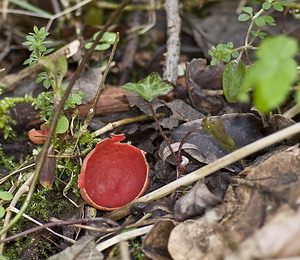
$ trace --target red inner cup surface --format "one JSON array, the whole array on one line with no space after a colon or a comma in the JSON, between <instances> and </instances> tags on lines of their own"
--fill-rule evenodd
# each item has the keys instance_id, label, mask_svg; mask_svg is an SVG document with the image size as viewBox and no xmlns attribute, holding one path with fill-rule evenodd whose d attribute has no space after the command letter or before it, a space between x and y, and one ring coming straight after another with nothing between
<instances>
[{"instance_id":1,"label":"red inner cup surface","mask_svg":"<svg viewBox=\"0 0 300 260\"><path fill-rule=\"evenodd\" d=\"M107 145L103 145L96 148L96 150L91 156L86 164L84 186L87 193L93 202L100 206L111 208L119 207L128 203L137 197L145 184L147 176L147 166L142 151L135 147L127 144L108 142Z\"/></svg>"}]
</instances>

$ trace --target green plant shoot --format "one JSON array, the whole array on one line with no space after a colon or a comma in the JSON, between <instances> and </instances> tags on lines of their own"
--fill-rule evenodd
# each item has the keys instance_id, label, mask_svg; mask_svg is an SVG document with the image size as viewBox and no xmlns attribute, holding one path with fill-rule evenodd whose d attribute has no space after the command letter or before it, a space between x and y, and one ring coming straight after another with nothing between
<instances>
[{"instance_id":1,"label":"green plant shoot","mask_svg":"<svg viewBox=\"0 0 300 260\"><path fill-rule=\"evenodd\" d=\"M154 72L153 72L144 79L136 83L128 83L122 87L130 91L132 91L138 94L146 100L146 101L150 102L152 101L159 96L165 95L170 92L173 88L172 86L164 82L160 77L158 73Z\"/></svg>"}]
</instances>

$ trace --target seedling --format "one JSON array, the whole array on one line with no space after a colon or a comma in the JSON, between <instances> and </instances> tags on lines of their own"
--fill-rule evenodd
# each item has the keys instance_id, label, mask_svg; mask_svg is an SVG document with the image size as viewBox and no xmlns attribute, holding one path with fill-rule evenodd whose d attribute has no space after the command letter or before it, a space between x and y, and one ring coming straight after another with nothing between
<instances>
[{"instance_id":1,"label":"seedling","mask_svg":"<svg viewBox=\"0 0 300 260\"><path fill-rule=\"evenodd\" d=\"M23 43L31 51L31 55L23 64L27 64L31 67L39 62L45 70L38 74L36 81L38 83L42 83L45 88L52 88L53 92L43 93L38 97L34 103L35 105L40 111L42 119L43 119L47 125L53 116L53 107L57 105L63 94L65 86L63 85L63 81L68 69L68 64L65 57L61 56L55 61L50 60L46 55L50 53L53 49L49 49L45 46L51 42L45 40L49 34L44 27L39 29L36 25L33 29L34 32L29 34L26 38L27 41ZM65 111L82 103L83 93L77 93L73 93L69 96L64 108ZM66 132L69 127L69 119L62 113L57 125L56 133L61 134Z\"/></svg>"},{"instance_id":2,"label":"seedling","mask_svg":"<svg viewBox=\"0 0 300 260\"><path fill-rule=\"evenodd\" d=\"M101 51L109 49L115 42L117 39L117 34L113 32L105 32L102 37L101 39L97 45L95 49L97 51ZM100 32L98 32L94 34L92 40L86 43L85 46L86 49L90 49L93 43L96 39L99 33Z\"/></svg>"},{"instance_id":3,"label":"seedling","mask_svg":"<svg viewBox=\"0 0 300 260\"><path fill-rule=\"evenodd\" d=\"M156 72L149 75L144 79L136 83L128 83L122 87L128 90L136 93L140 96L146 101L148 102L151 111L154 118L159 131L161 135L165 141L167 145L169 150L172 154L176 163L177 178L179 177L183 170L181 166L181 160L180 156L175 154L174 150L172 148L169 140L165 134L157 118L156 118L154 109L152 103L152 101L160 96L168 94L173 88L172 86L164 82Z\"/></svg>"},{"instance_id":4,"label":"seedling","mask_svg":"<svg viewBox=\"0 0 300 260\"><path fill-rule=\"evenodd\" d=\"M297 70L297 65L293 58L296 54L298 49L296 41L291 38L284 36L278 36L266 39L262 41L258 48L252 45L258 37L262 39L267 35L260 30L267 25L272 26L276 25L274 18L269 15L265 15L265 12L271 9L282 12L290 1L267 0L262 3L261 9L254 13L253 7L244 7L238 18L239 21L244 22L250 21L249 27L247 33L244 46L234 48L232 43L220 44L208 51L212 58L211 65L215 65L219 62L227 63L224 70L223 77L223 89L225 97L229 103L234 103L240 101L248 101L248 91L252 89L253 93L254 104L261 112L266 112L277 107L283 103L289 94L291 84L296 80ZM248 52L251 48L256 50L257 61L246 70L246 66L241 59L245 52L249 60ZM297 95L297 101L300 102L300 93L298 90ZM231 60L233 58L237 59Z\"/></svg>"}]
</instances>

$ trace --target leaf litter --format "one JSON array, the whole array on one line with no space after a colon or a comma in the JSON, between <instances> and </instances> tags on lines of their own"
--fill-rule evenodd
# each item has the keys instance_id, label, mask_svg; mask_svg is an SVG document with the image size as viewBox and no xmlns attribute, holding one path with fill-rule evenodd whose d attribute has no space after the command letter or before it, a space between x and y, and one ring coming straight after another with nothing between
<instances>
[{"instance_id":1,"label":"leaf litter","mask_svg":"<svg viewBox=\"0 0 300 260\"><path fill-rule=\"evenodd\" d=\"M293 145L300 140L298 135L283 142L284 146L272 147L227 167L190 186L178 189L169 197L147 203L132 205L129 219L120 221L126 234L126 225L138 230L140 221L145 226L155 223L151 230L144 231L137 236L148 234L144 237L140 246L147 257L153 259L245 259L291 257L300 255L299 203L300 199L299 190L299 148ZM181 155L185 175L224 156L237 149L262 138L267 134L277 131L295 123L290 118L277 114L271 115L266 118L258 117L255 112L250 112L249 106L228 103L222 95L228 96L232 93L223 93L222 86L223 64L211 67L204 58L196 59L191 54L187 63L186 74L181 81L181 92L187 91L179 100L176 95L177 85L172 92L153 103L155 112L166 114L159 122L168 135L174 151ZM148 193L176 180L176 173L172 156L166 145L158 134L157 127L153 122L140 122L132 125L114 129L115 134L125 132L131 142L148 152L146 156L151 168L150 174L151 180ZM206 57L211 46L229 39L238 47L245 31L244 24L238 23L231 10L225 9L226 3L216 3L220 8L207 9L212 13L204 19L190 15L186 17L190 31L197 45ZM95 108L95 117L91 125L95 128L119 118L125 118L141 113L152 114L147 104L144 100L113 84L107 84ZM102 259L110 256L115 249L114 242L108 250L97 250L97 237L82 236L74 246L64 243L65 251L48 259ZM75 89L83 90L86 94L84 104L78 107L80 116L85 117L92 104L94 93L101 79L101 68L87 68L75 85ZM54 186L55 164L61 163L52 156L56 153L49 148L47 160L40 177L41 184L49 188ZM119 231L114 233L93 231L100 236L109 233L110 238L117 236ZM157 67L160 51L152 56ZM146 99L152 100L154 94L148 91ZM164 85L167 90L157 94L165 94L172 88L168 85ZM5 142L3 150L8 151L10 146ZM140 88L144 88L143 76L140 82ZM115 83L112 76L109 83ZM232 96L232 101L236 101L236 96ZM70 237L76 236L74 231ZM231 86L229 81L224 84ZM114 74L118 68L113 68ZM244 72L242 67L241 78ZM224 33L225 27L229 29ZM129 84L128 88L134 87Z\"/></svg>"}]
</instances>

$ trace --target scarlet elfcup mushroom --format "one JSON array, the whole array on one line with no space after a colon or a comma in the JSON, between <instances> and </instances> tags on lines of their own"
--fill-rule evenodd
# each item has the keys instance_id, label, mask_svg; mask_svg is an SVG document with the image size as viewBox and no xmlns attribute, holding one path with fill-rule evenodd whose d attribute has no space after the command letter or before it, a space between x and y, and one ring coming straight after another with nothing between
<instances>
[{"instance_id":1,"label":"scarlet elfcup mushroom","mask_svg":"<svg viewBox=\"0 0 300 260\"><path fill-rule=\"evenodd\" d=\"M78 183L82 197L87 203L95 208L108 211L113 210L127 204L142 195L148 186L148 177L149 167L143 151L127 143L119 143L125 139L124 134L117 135L111 134L111 138L107 138L98 143L94 149L90 152L84 160L79 178Z\"/></svg>"},{"instance_id":2,"label":"scarlet elfcup mushroom","mask_svg":"<svg viewBox=\"0 0 300 260\"><path fill-rule=\"evenodd\" d=\"M35 144L44 144L48 135L49 131L49 127L43 124L42 123L39 130L33 129L32 128L29 132L28 130L28 136L31 142L33 142Z\"/></svg>"}]
</instances>

